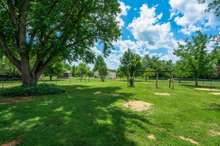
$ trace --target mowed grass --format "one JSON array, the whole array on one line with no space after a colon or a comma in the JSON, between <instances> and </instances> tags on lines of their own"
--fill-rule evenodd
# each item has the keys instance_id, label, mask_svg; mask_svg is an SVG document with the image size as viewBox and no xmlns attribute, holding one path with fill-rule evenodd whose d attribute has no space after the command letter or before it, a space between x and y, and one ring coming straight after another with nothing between
<instances>
[{"instance_id":1,"label":"mowed grass","mask_svg":"<svg viewBox=\"0 0 220 146\"><path fill-rule=\"evenodd\" d=\"M97 80L85 81L81 82L77 80L65 80L63 81L55 81L47 83L54 83L66 89L66 93L59 95L43 96L35 97L30 101L13 104L0 104L0 145L19 138L20 145L29 146L59 146L63 145L68 146L144 146L159 145L163 146L172 145L181 145L186 146L195 145L188 141L181 140L179 136L190 138L196 141L201 145L215 146L220 145L220 136L214 136L210 134L210 130L212 130L220 132L220 96L211 95L208 91L201 91L195 90L193 86L190 86L191 82L175 84L175 89L168 89L168 81L159 81L159 89L155 89L155 81L143 82L136 82L136 88L128 88L126 82L120 81L111 81L101 82ZM124 101L139 100L153 104L153 107L148 111L140 112L136 112L126 108L123 105ZM163 92L170 93L170 96L157 96L154 92ZM147 138L150 134L155 136L154 140ZM220 82L215 84L220 90ZM4 87L11 87L9 84ZM93 94L99 92L101 94ZM0 97L1 100L5 97ZM114 96L116 94L119 96Z\"/></svg>"}]
</instances>

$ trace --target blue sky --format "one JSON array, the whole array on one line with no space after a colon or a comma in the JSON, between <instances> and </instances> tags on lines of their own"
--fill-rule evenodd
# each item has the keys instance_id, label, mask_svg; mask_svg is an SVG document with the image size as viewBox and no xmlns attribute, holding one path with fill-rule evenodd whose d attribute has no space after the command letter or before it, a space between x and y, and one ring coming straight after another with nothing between
<instances>
[{"instance_id":1,"label":"blue sky","mask_svg":"<svg viewBox=\"0 0 220 146\"><path fill-rule=\"evenodd\" d=\"M153 56L157 56L161 59L177 61L177 57L173 55L173 50L177 48L177 43L182 42L187 38L189 38L195 34L195 32L199 30L205 33L210 35L214 35L219 34L220 22L220 18L215 16L213 12L204 11L208 8L206 3L202 4L195 0L122 0L119 1L121 12L117 18L118 24L121 29L121 36L117 41L113 43L115 47L111 54L106 60L109 68L113 69L117 68L120 63L120 58L122 55L128 48L142 56L146 54ZM100 49L94 48L98 53Z\"/></svg>"}]
</instances>

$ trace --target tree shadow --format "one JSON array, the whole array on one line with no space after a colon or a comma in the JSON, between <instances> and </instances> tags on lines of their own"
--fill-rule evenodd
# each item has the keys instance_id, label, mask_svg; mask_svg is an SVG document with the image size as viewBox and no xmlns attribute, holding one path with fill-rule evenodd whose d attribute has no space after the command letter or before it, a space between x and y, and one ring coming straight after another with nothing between
<instances>
[{"instance_id":1,"label":"tree shadow","mask_svg":"<svg viewBox=\"0 0 220 146\"><path fill-rule=\"evenodd\" d=\"M202 85L197 86L188 84L181 83L182 86L190 88L211 88L216 89L218 87L214 86Z\"/></svg>"},{"instance_id":2,"label":"tree shadow","mask_svg":"<svg viewBox=\"0 0 220 146\"><path fill-rule=\"evenodd\" d=\"M207 108L205 108L205 110L218 111L220 111L220 104L218 103L211 103L213 104L209 104Z\"/></svg>"},{"instance_id":3,"label":"tree shadow","mask_svg":"<svg viewBox=\"0 0 220 146\"><path fill-rule=\"evenodd\" d=\"M133 146L137 145L135 141L128 138L126 134L129 127L128 121L146 131L148 131L146 125L154 125L147 118L136 113L127 111L116 104L118 100L126 100L131 98L132 94L119 92L121 87L110 87L94 88L90 86L63 86L67 92L62 95L55 95L40 97L31 102L12 105L0 105L0 145L18 137L21 139L21 145L35 145L42 146L49 145L91 146L110 146L114 145L127 146ZM93 94L98 91L101 94ZM117 93L117 97L111 95Z\"/></svg>"}]
</instances>

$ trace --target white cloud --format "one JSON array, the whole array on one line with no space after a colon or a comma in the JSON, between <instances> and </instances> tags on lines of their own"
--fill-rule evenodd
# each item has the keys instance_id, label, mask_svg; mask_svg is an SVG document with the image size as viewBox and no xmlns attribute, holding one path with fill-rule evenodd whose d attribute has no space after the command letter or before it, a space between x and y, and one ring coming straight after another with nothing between
<instances>
[{"instance_id":1,"label":"white cloud","mask_svg":"<svg viewBox=\"0 0 220 146\"><path fill-rule=\"evenodd\" d=\"M175 21L178 25L183 27L183 29L181 29L181 32L188 35L192 33L193 32L200 30L205 29L205 27L215 27L219 25L220 23L218 19L213 13L214 12L207 12L206 10L208 7L207 3L199 3L198 0L170 0L171 12L171 17L175 17L174 19Z\"/></svg>"},{"instance_id":2,"label":"white cloud","mask_svg":"<svg viewBox=\"0 0 220 146\"><path fill-rule=\"evenodd\" d=\"M169 22L161 24L158 23L158 22L161 18L164 15L162 14L157 15L156 12L156 7L150 8L145 4L144 3L140 9L140 16L132 21L129 25L128 27L131 31L134 37L137 41L143 43L145 48L146 46L148 49L167 48L172 48L176 46L176 41L173 36L173 34L171 31L171 26Z\"/></svg>"},{"instance_id":3,"label":"white cloud","mask_svg":"<svg viewBox=\"0 0 220 146\"><path fill-rule=\"evenodd\" d=\"M118 22L119 27L122 28L124 25L124 21L122 17L127 16L128 13L127 13L130 8L130 6L126 5L124 2L120 1L119 2L119 3L121 11L118 15L116 19Z\"/></svg>"},{"instance_id":4,"label":"white cloud","mask_svg":"<svg viewBox=\"0 0 220 146\"><path fill-rule=\"evenodd\" d=\"M143 4L140 9L140 16L134 19L133 20L128 26L128 28L131 32L135 39L136 40L122 40L121 38L117 41L113 42L113 45L118 49L117 51L112 53L106 60L110 68L116 68L120 63L120 58L127 49L129 49L143 57L143 56L147 54L160 57L160 59L170 60L168 59L176 60L175 56L173 54L173 49L177 47L177 42L175 39L171 30L171 26L169 22L161 24L157 22L159 22L163 15L162 13L158 15L156 13L156 7L150 8L145 4ZM168 49L167 53L165 54L157 52L155 54L151 51L156 50L159 48L164 48L165 50ZM127 15L125 12L122 14Z\"/></svg>"}]
</instances>

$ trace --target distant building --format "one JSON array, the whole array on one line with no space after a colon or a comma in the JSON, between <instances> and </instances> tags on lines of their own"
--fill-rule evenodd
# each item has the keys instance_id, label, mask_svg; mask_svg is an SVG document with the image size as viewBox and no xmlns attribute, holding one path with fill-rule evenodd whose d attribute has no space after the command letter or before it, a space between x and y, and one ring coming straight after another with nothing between
<instances>
[{"instance_id":1,"label":"distant building","mask_svg":"<svg viewBox=\"0 0 220 146\"><path fill-rule=\"evenodd\" d=\"M63 78L67 79L71 77L72 77L72 75L71 71L67 71L65 72L61 75L58 76L58 78Z\"/></svg>"},{"instance_id":2,"label":"distant building","mask_svg":"<svg viewBox=\"0 0 220 146\"><path fill-rule=\"evenodd\" d=\"M110 70L109 68L107 78L110 79L114 79L112 80L116 79L117 75L116 74L116 70Z\"/></svg>"}]
</instances>

